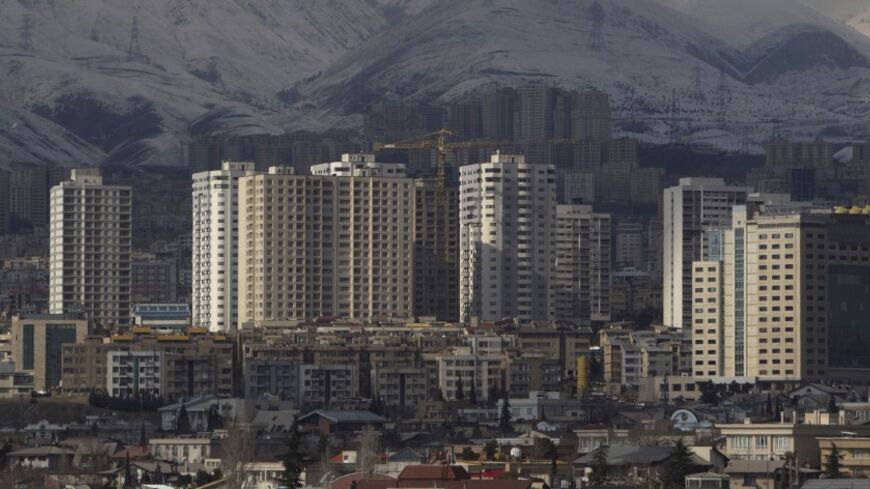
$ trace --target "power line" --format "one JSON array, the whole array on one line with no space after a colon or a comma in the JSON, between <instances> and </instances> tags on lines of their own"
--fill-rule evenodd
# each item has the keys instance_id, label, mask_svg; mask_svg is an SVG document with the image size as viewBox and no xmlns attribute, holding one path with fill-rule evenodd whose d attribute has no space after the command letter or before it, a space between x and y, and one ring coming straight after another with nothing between
<instances>
[{"instance_id":1,"label":"power line","mask_svg":"<svg viewBox=\"0 0 870 489\"><path fill-rule=\"evenodd\" d=\"M141 46L138 24L138 17L134 15L131 30L131 36L128 48L127 55L129 61L136 61L146 63L150 62L149 61L148 57L143 54Z\"/></svg>"}]
</instances>

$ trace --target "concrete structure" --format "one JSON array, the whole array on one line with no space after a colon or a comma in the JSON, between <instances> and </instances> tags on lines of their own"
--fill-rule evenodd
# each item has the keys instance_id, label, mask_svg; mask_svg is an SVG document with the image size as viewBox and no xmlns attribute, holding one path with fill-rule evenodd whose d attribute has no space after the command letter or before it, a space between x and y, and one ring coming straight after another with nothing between
<instances>
[{"instance_id":1,"label":"concrete structure","mask_svg":"<svg viewBox=\"0 0 870 489\"><path fill-rule=\"evenodd\" d=\"M194 325L208 328L212 332L228 331L237 324L238 278L238 232L239 210L238 196L239 178L255 174L255 164L248 162L223 162L221 170L193 173L192 194L193 229L192 236L192 321Z\"/></svg>"},{"instance_id":2,"label":"concrete structure","mask_svg":"<svg viewBox=\"0 0 870 489\"><path fill-rule=\"evenodd\" d=\"M849 478L862 478L870 474L870 438L866 437L835 436L833 437L821 437L817 439L818 441L821 459L824 468L826 462L834 446L835 446L842 457L840 464L840 470L844 477Z\"/></svg>"},{"instance_id":3,"label":"concrete structure","mask_svg":"<svg viewBox=\"0 0 870 489\"><path fill-rule=\"evenodd\" d=\"M169 402L179 398L205 395L228 396L233 395L233 345L223 335L207 335L205 328L193 329L185 333L157 334L149 328L133 328L131 333L106 338L94 337L77 344L63 345L63 389L65 393L85 395L97 388L105 388L108 384L115 385L114 379L118 380L119 392L124 380L129 390L136 386L133 374L140 375L141 379L149 378L147 382L140 382L140 388L156 389L158 376L162 397ZM132 367L138 357L140 369L137 374ZM116 360L120 371L115 372L110 362ZM120 370L122 359L126 359L126 372ZM152 357L162 355L162 363Z\"/></svg>"},{"instance_id":4,"label":"concrete structure","mask_svg":"<svg viewBox=\"0 0 870 489\"><path fill-rule=\"evenodd\" d=\"M71 171L65 168L36 165L16 164L9 171L9 193L2 195L7 195L10 218L17 223L28 224L37 227L45 226L49 223L50 207L50 192L52 188L69 177Z\"/></svg>"},{"instance_id":5,"label":"concrete structure","mask_svg":"<svg viewBox=\"0 0 870 489\"><path fill-rule=\"evenodd\" d=\"M165 373L164 352L160 351L139 350L134 351L115 350L108 352L105 390L110 396L115 397L131 398L137 395L145 395L157 398L162 397L165 392Z\"/></svg>"},{"instance_id":6,"label":"concrete structure","mask_svg":"<svg viewBox=\"0 0 870 489\"><path fill-rule=\"evenodd\" d=\"M12 358L18 371L32 374L34 378L34 388L39 391L45 391L60 385L62 380L62 352L64 345L82 343L88 332L88 322L80 317L59 315L49 315L45 316L13 316L11 328L12 338Z\"/></svg>"},{"instance_id":7,"label":"concrete structure","mask_svg":"<svg viewBox=\"0 0 870 489\"><path fill-rule=\"evenodd\" d=\"M557 205L556 210L556 229L555 244L556 256L552 300L551 304L553 309L551 315L554 319L585 323L606 321L610 320L611 226L610 214L593 213L591 206L573 205Z\"/></svg>"},{"instance_id":8,"label":"concrete structure","mask_svg":"<svg viewBox=\"0 0 870 489\"><path fill-rule=\"evenodd\" d=\"M170 461L180 464L204 464L207 459L214 458L217 454L219 450L219 440L211 438L185 437L178 437L174 438L151 438L148 442L154 457L160 460Z\"/></svg>"},{"instance_id":9,"label":"concrete structure","mask_svg":"<svg viewBox=\"0 0 870 489\"><path fill-rule=\"evenodd\" d=\"M692 304L691 267L692 261L702 259L702 234L704 230L713 227L728 227L731 223L732 206L745 203L748 191L745 187L734 187L726 185L723 180L716 178L692 178L680 178L679 185L666 189L664 193L664 279L664 325L680 328L688 328L691 322Z\"/></svg>"},{"instance_id":10,"label":"concrete structure","mask_svg":"<svg viewBox=\"0 0 870 489\"><path fill-rule=\"evenodd\" d=\"M550 166L529 164L523 156L493 154L489 162L460 167L460 320L465 323L475 319L485 321L512 317L525 321L548 318L551 310L549 296L553 281L555 216L555 169Z\"/></svg>"},{"instance_id":11,"label":"concrete structure","mask_svg":"<svg viewBox=\"0 0 870 489\"><path fill-rule=\"evenodd\" d=\"M0 170L0 235L6 234L10 229L11 220L10 203L10 173L4 170Z\"/></svg>"},{"instance_id":12,"label":"concrete structure","mask_svg":"<svg viewBox=\"0 0 870 489\"><path fill-rule=\"evenodd\" d=\"M860 352L870 346L870 337L859 327L870 318L864 311L865 292L870 285L870 233L866 232L869 216L861 214L834 214L829 211L757 212L747 218L746 208L736 207L734 226L725 231L720 261L694 262L693 317L694 375L743 375L781 384L835 379L870 380L870 366Z\"/></svg>"},{"instance_id":13,"label":"concrete structure","mask_svg":"<svg viewBox=\"0 0 870 489\"><path fill-rule=\"evenodd\" d=\"M178 277L176 261L171 259L165 260L134 260L131 264L131 300L135 303L149 302L164 303L171 303L178 300Z\"/></svg>"},{"instance_id":14,"label":"concrete structure","mask_svg":"<svg viewBox=\"0 0 870 489\"><path fill-rule=\"evenodd\" d=\"M414 262L413 316L418 317L433 317L439 320L452 321L458 320L459 314L459 218L458 211L459 197L457 189L450 187L441 190L436 180L415 180L414 250Z\"/></svg>"},{"instance_id":15,"label":"concrete structure","mask_svg":"<svg viewBox=\"0 0 870 489\"><path fill-rule=\"evenodd\" d=\"M30 397L35 389L34 382L35 376L31 373L17 371L15 363L10 361L4 361L0 363L0 399L6 399Z\"/></svg>"},{"instance_id":16,"label":"concrete structure","mask_svg":"<svg viewBox=\"0 0 870 489\"><path fill-rule=\"evenodd\" d=\"M588 90L576 95L573 113L573 119L574 139L602 141L610 141L610 134L611 111L609 104L609 98L607 94L596 90Z\"/></svg>"},{"instance_id":17,"label":"concrete structure","mask_svg":"<svg viewBox=\"0 0 870 489\"><path fill-rule=\"evenodd\" d=\"M343 154L341 161L317 164L311 166L311 175L321 176L362 177L406 177L405 165L400 163L385 163L375 162L375 154Z\"/></svg>"},{"instance_id":18,"label":"concrete structure","mask_svg":"<svg viewBox=\"0 0 870 489\"><path fill-rule=\"evenodd\" d=\"M371 374L372 397L381 401L384 406L397 407L401 409L414 407L419 403L428 399L429 387L429 379L426 369L422 368L409 367L396 369L372 369Z\"/></svg>"},{"instance_id":19,"label":"concrete structure","mask_svg":"<svg viewBox=\"0 0 870 489\"><path fill-rule=\"evenodd\" d=\"M615 231L615 255L613 261L616 269L632 268L638 270L645 270L649 268L645 258L644 233L644 227L643 223L635 221L621 221L616 224Z\"/></svg>"},{"instance_id":20,"label":"concrete structure","mask_svg":"<svg viewBox=\"0 0 870 489\"><path fill-rule=\"evenodd\" d=\"M104 185L98 169L77 169L72 171L71 179L52 188L50 200L50 286L49 309L52 314L59 314L84 311L88 313L95 327L105 329L127 325L129 317L131 282L130 270L132 231L131 187Z\"/></svg>"},{"instance_id":21,"label":"concrete structure","mask_svg":"<svg viewBox=\"0 0 870 489\"><path fill-rule=\"evenodd\" d=\"M557 90L542 81L536 80L528 83L517 88L519 104L519 118L517 139L524 140L545 140L553 137L554 129L553 109L554 109Z\"/></svg>"},{"instance_id":22,"label":"concrete structure","mask_svg":"<svg viewBox=\"0 0 870 489\"><path fill-rule=\"evenodd\" d=\"M466 347L459 347L437 355L438 377L439 387L445 400L457 400L458 386L462 386L464 399L469 399L472 395L470 390L475 389L475 395L479 401L484 402L488 400L493 386L498 387L504 385L505 374L509 364L506 354L492 353L476 353Z\"/></svg>"},{"instance_id":23,"label":"concrete structure","mask_svg":"<svg viewBox=\"0 0 870 489\"><path fill-rule=\"evenodd\" d=\"M239 280L239 325L252 322L289 319L309 319L324 316L370 320L412 316L413 292L414 180L398 177L345 177L297 175L274 166L268 173L244 178L240 181L239 258L241 269Z\"/></svg>"}]
</instances>

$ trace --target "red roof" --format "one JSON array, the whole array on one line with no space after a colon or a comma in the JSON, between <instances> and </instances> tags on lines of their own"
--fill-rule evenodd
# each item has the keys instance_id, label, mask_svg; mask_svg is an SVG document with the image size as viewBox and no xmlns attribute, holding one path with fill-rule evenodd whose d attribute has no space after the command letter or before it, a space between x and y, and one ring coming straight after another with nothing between
<instances>
[{"instance_id":1,"label":"red roof","mask_svg":"<svg viewBox=\"0 0 870 489\"><path fill-rule=\"evenodd\" d=\"M395 487L396 479L386 475L374 473L366 478L365 474L359 472L355 472L350 474L345 475L334 480L330 484L330 489L350 489L354 482L360 481L364 479L369 482L377 484L382 482L387 485L379 486L380 487Z\"/></svg>"},{"instance_id":2,"label":"red roof","mask_svg":"<svg viewBox=\"0 0 870 489\"><path fill-rule=\"evenodd\" d=\"M442 465L411 465L404 468L398 477L398 481L415 480L439 481L452 480L466 480L471 478L465 468L460 466Z\"/></svg>"}]
</instances>

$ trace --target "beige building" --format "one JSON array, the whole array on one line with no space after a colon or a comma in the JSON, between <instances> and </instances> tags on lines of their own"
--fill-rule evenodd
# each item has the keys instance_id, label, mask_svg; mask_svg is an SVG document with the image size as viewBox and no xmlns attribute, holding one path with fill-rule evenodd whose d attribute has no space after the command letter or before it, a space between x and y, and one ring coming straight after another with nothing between
<instances>
[{"instance_id":1,"label":"beige building","mask_svg":"<svg viewBox=\"0 0 870 489\"><path fill-rule=\"evenodd\" d=\"M759 213L745 220L745 209L736 208L734 227L724 233L722 260L719 265L712 261L694 263L694 281L693 370L694 375L733 375L755 377L763 381L782 383L831 379L870 379L870 363L862 360L870 342L862 327L870 318L870 311L865 311L866 296L870 288L870 234L867 230L870 216L858 213L841 215L826 211L812 211Z\"/></svg>"},{"instance_id":2,"label":"beige building","mask_svg":"<svg viewBox=\"0 0 870 489\"><path fill-rule=\"evenodd\" d=\"M194 328L183 334L155 334L148 328L134 328L130 333L104 338L95 338L75 344L65 345L63 349L63 387L65 393L84 395L96 389L106 389L110 395L122 395L131 393L135 389L162 396L166 401L173 401L184 396L190 397L204 395L231 396L233 392L233 344L223 335L209 335L204 328ZM133 372L134 365L138 372Z\"/></svg>"},{"instance_id":3,"label":"beige building","mask_svg":"<svg viewBox=\"0 0 870 489\"><path fill-rule=\"evenodd\" d=\"M842 457L840 464L840 468L843 475L847 478L864 478L870 475L870 438L865 436L859 437L833 436L835 437L819 437L818 441L822 465L823 468L834 446L836 446L839 453Z\"/></svg>"},{"instance_id":4,"label":"beige building","mask_svg":"<svg viewBox=\"0 0 870 489\"><path fill-rule=\"evenodd\" d=\"M412 316L413 286L414 180L398 177L356 177L297 175L273 166L268 173L242 178L240 182L239 257L239 326L251 322L286 319L307 319L325 316L370 320Z\"/></svg>"},{"instance_id":5,"label":"beige building","mask_svg":"<svg viewBox=\"0 0 870 489\"><path fill-rule=\"evenodd\" d=\"M21 372L32 373L34 377L34 388L40 392L60 386L62 382L62 351L65 346L82 342L88 333L88 321L72 316L54 315L37 316L13 316L11 327L12 339L12 357L17 371Z\"/></svg>"},{"instance_id":6,"label":"beige building","mask_svg":"<svg viewBox=\"0 0 870 489\"><path fill-rule=\"evenodd\" d=\"M104 185L99 169L73 169L71 179L52 188L50 196L50 276L49 309L52 314L87 312L94 326L107 330L129 324L131 284L132 205L131 187Z\"/></svg>"},{"instance_id":7,"label":"beige building","mask_svg":"<svg viewBox=\"0 0 870 489\"><path fill-rule=\"evenodd\" d=\"M225 161L220 170L200 172L192 175L192 280L191 291L192 313L191 321L194 326L206 327L213 332L227 332L235 326L238 318L238 282L241 276L238 269L239 229L240 208L239 199L239 178L255 173L255 164L250 162L231 162Z\"/></svg>"}]
</instances>

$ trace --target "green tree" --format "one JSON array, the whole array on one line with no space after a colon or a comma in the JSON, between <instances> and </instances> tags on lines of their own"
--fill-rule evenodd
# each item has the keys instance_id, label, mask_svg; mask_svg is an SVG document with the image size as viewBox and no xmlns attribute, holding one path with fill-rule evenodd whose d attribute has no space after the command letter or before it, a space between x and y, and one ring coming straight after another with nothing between
<instances>
[{"instance_id":1,"label":"green tree","mask_svg":"<svg viewBox=\"0 0 870 489\"><path fill-rule=\"evenodd\" d=\"M598 486L604 485L607 481L608 473L608 454L609 448L607 444L603 443L593 452L593 460L591 466L591 472L589 476L589 481L591 485Z\"/></svg>"},{"instance_id":2,"label":"green tree","mask_svg":"<svg viewBox=\"0 0 870 489\"><path fill-rule=\"evenodd\" d=\"M499 418L499 429L504 433L508 433L512 431L512 419L511 408L509 400L506 395L503 399L503 401Z\"/></svg>"},{"instance_id":3,"label":"green tree","mask_svg":"<svg viewBox=\"0 0 870 489\"><path fill-rule=\"evenodd\" d=\"M679 439L673 448L673 452L664 465L664 472L662 476L662 481L664 489L676 489L685 487L685 478L690 472L692 464L692 451Z\"/></svg>"},{"instance_id":4,"label":"green tree","mask_svg":"<svg viewBox=\"0 0 870 489\"><path fill-rule=\"evenodd\" d=\"M461 452L460 456L462 460L469 461L477 460L479 457L470 447L466 446Z\"/></svg>"},{"instance_id":5,"label":"green tree","mask_svg":"<svg viewBox=\"0 0 870 489\"><path fill-rule=\"evenodd\" d=\"M289 437L287 443L287 452L283 455L282 460L284 470L280 480L281 484L293 489L300 488L303 486L300 476L304 468L304 461L299 449L298 423L295 419L290 428Z\"/></svg>"},{"instance_id":6,"label":"green tree","mask_svg":"<svg viewBox=\"0 0 870 489\"><path fill-rule=\"evenodd\" d=\"M843 457L836 444L832 443L830 452L825 456L825 463L824 474L826 478L833 479L842 478L841 468L841 464Z\"/></svg>"},{"instance_id":7,"label":"green tree","mask_svg":"<svg viewBox=\"0 0 870 489\"><path fill-rule=\"evenodd\" d=\"M835 414L839 412L839 410L837 404L836 399L833 393L831 393L830 396L827 409L829 414L830 413Z\"/></svg>"},{"instance_id":8,"label":"green tree","mask_svg":"<svg viewBox=\"0 0 870 489\"><path fill-rule=\"evenodd\" d=\"M494 460L497 452L498 448L497 444L495 440L490 440L484 445L483 450L484 455L486 460Z\"/></svg>"},{"instance_id":9,"label":"green tree","mask_svg":"<svg viewBox=\"0 0 870 489\"><path fill-rule=\"evenodd\" d=\"M465 395L463 383L461 375L459 375L456 384L456 388L455 399L459 401L461 401L465 399Z\"/></svg>"}]
</instances>

